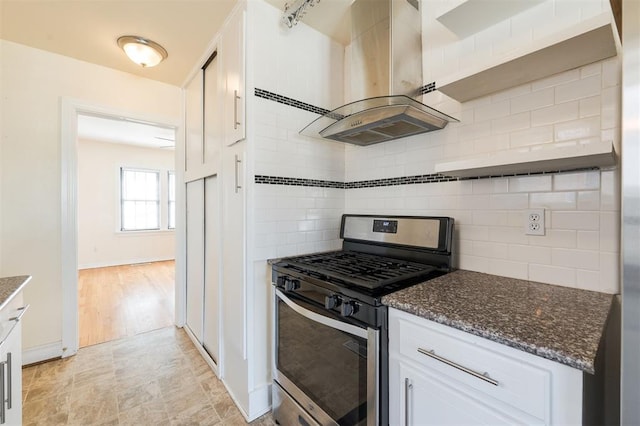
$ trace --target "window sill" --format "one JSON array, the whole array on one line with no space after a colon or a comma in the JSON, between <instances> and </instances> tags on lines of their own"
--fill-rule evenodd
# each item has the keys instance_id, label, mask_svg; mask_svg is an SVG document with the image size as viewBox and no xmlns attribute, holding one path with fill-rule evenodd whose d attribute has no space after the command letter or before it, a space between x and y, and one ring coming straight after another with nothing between
<instances>
[{"instance_id":1,"label":"window sill","mask_svg":"<svg viewBox=\"0 0 640 426\"><path fill-rule=\"evenodd\" d=\"M140 237L143 236L147 237L148 236L161 235L165 235L174 233L175 229L162 229L158 230L141 230L121 231L117 231L114 233L118 236L131 237L136 236Z\"/></svg>"}]
</instances>

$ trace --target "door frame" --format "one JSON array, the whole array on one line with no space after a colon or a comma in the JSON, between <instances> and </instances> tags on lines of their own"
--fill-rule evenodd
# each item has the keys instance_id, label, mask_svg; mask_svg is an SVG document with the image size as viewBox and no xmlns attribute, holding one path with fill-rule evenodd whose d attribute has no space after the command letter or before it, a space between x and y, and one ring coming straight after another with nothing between
<instances>
[{"instance_id":1,"label":"door frame","mask_svg":"<svg viewBox=\"0 0 640 426\"><path fill-rule=\"evenodd\" d=\"M173 119L96 104L77 99L61 97L61 270L62 292L62 358L76 354L79 348L78 289L78 162L77 154L78 150L77 139L78 115L87 114L119 119L125 118L149 124L175 128L176 136L175 159L176 187L176 245L175 324L181 328L184 323L184 314L185 310L183 257L184 249L184 210L180 201L184 195L181 184L184 179L184 161L179 158L184 141L181 123Z\"/></svg>"}]
</instances>

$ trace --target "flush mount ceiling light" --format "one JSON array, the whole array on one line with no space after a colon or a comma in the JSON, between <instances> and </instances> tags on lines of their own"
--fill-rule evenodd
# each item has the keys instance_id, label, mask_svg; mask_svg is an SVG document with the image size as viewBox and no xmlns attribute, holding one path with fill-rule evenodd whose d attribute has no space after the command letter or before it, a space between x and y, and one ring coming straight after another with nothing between
<instances>
[{"instance_id":1,"label":"flush mount ceiling light","mask_svg":"<svg viewBox=\"0 0 640 426\"><path fill-rule=\"evenodd\" d=\"M166 59L168 55L166 50L156 42L137 36L126 35L118 38L117 42L131 60L135 63L143 67L152 67L158 65L162 60Z\"/></svg>"}]
</instances>

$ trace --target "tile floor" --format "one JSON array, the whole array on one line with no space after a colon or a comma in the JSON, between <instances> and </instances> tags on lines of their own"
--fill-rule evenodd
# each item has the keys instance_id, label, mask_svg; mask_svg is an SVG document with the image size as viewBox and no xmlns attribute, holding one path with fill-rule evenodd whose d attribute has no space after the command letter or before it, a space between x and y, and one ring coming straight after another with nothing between
<instances>
[{"instance_id":1,"label":"tile floor","mask_svg":"<svg viewBox=\"0 0 640 426\"><path fill-rule=\"evenodd\" d=\"M182 329L170 327L135 336L83 348L75 356L28 367L23 369L23 425L33 425L243 425L247 424L227 393L224 386L204 361ZM250 424L261 426L274 425L271 415L267 414Z\"/></svg>"}]
</instances>

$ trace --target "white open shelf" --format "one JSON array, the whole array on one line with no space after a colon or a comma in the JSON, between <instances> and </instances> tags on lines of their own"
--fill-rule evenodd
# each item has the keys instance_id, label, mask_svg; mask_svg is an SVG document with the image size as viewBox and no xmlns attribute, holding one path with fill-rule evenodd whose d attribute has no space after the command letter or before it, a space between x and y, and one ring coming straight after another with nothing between
<instances>
[{"instance_id":1,"label":"white open shelf","mask_svg":"<svg viewBox=\"0 0 640 426\"><path fill-rule=\"evenodd\" d=\"M617 36L613 22L613 18L610 13L603 13L591 19L583 21L569 28L534 42L527 46L474 68L465 70L448 78L437 81L437 90L460 102L464 102L509 88L524 84L558 73L582 66L617 55Z\"/></svg>"},{"instance_id":2,"label":"white open shelf","mask_svg":"<svg viewBox=\"0 0 640 426\"><path fill-rule=\"evenodd\" d=\"M521 151L511 150L450 162L435 164L435 172L443 175L457 177L470 177L493 176L554 171L569 170L592 167L606 167L616 165L615 151L612 142L606 141L582 145L559 147L529 151Z\"/></svg>"},{"instance_id":3,"label":"white open shelf","mask_svg":"<svg viewBox=\"0 0 640 426\"><path fill-rule=\"evenodd\" d=\"M467 0L456 7L441 15L436 19L461 39L476 33L513 16L538 4L545 0Z\"/></svg>"}]
</instances>

